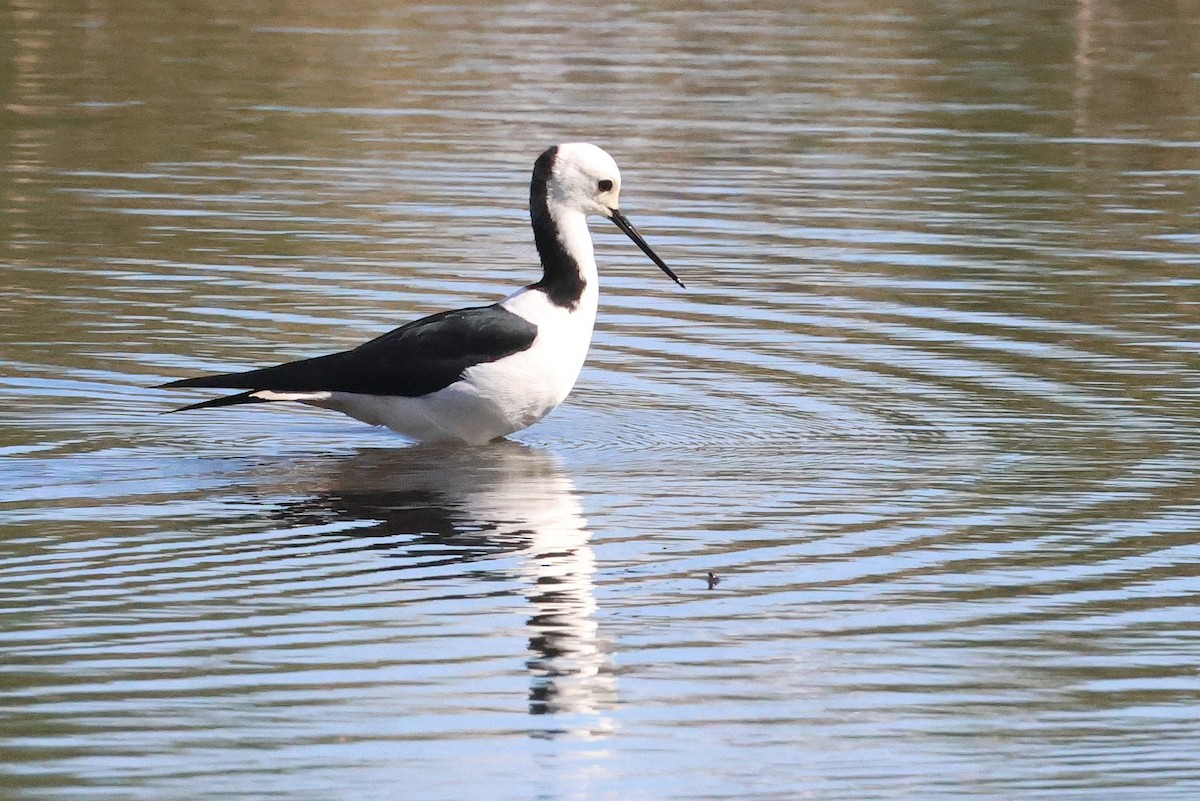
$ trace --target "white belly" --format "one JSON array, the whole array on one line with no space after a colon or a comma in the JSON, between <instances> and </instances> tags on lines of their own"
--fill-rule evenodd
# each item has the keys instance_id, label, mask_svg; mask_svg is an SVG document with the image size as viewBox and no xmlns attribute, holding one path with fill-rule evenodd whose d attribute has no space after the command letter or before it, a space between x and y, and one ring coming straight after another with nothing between
<instances>
[{"instance_id":1,"label":"white belly","mask_svg":"<svg viewBox=\"0 0 1200 801\"><path fill-rule=\"evenodd\" d=\"M552 305L540 291L521 290L502 302L506 308L539 326L538 334L531 348L496 361L469 367L458 382L422 397L376 396L336 392L304 402L336 410L373 425L381 425L421 442L454 440L479 445L523 429L542 419L565 400L578 378L589 347L596 309L596 290L592 282L574 312Z\"/></svg>"}]
</instances>

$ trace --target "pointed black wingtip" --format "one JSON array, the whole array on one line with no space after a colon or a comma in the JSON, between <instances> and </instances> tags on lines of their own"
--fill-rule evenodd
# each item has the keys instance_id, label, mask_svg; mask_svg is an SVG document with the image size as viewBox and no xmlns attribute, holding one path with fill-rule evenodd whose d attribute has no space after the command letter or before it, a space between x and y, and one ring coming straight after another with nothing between
<instances>
[{"instance_id":1,"label":"pointed black wingtip","mask_svg":"<svg viewBox=\"0 0 1200 801\"><path fill-rule=\"evenodd\" d=\"M204 388L219 389L259 389L263 387L256 387L254 376L260 375L265 370L253 370L246 373L228 373L208 374L170 381L156 386L155 389Z\"/></svg>"},{"instance_id":2,"label":"pointed black wingtip","mask_svg":"<svg viewBox=\"0 0 1200 801\"><path fill-rule=\"evenodd\" d=\"M214 376L201 376L174 380L154 386L153 389L166 389L203 387L206 379L214 378Z\"/></svg>"}]
</instances>

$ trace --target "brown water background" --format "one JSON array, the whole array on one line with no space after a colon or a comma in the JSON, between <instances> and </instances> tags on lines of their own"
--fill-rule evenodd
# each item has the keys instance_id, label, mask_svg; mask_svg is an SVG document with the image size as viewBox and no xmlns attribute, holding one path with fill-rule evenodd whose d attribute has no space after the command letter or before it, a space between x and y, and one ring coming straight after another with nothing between
<instances>
[{"instance_id":1,"label":"brown water background","mask_svg":"<svg viewBox=\"0 0 1200 801\"><path fill-rule=\"evenodd\" d=\"M14 1L0 8L0 795L6 799L929 799L1195 799L1200 793L1200 8L1196 0L430 3ZM547 144L584 139L603 145L624 167L624 209L690 287L679 291L610 226L594 225L604 284L593 354L569 403L512 442L465 453L403 448L396 436L318 411L288 407L160 416L205 394L149 390L170 377L255 366L345 348L424 313L494 299L537 277L525 203L531 161Z\"/></svg>"}]
</instances>

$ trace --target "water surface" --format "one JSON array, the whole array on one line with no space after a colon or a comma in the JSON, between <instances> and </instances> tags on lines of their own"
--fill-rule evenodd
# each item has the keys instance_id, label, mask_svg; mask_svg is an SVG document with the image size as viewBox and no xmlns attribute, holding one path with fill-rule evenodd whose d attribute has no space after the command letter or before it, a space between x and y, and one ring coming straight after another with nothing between
<instances>
[{"instance_id":1,"label":"water surface","mask_svg":"<svg viewBox=\"0 0 1200 801\"><path fill-rule=\"evenodd\" d=\"M629 799L1194 798L1200 783L1199 575L1200 8L1193 2L930 3L402 4L53 3L23 0L0 12L0 616L0 785L6 798ZM336 415L285 406L162 416L202 393L148 389L172 377L255 366L346 348L424 313L492 300L537 277L525 203L531 160L549 143L584 139L604 145L624 167L623 208L689 286L681 292L611 226L594 225L603 280L600 318L589 362L568 404L512 441L472 450L418 447Z\"/></svg>"}]
</instances>

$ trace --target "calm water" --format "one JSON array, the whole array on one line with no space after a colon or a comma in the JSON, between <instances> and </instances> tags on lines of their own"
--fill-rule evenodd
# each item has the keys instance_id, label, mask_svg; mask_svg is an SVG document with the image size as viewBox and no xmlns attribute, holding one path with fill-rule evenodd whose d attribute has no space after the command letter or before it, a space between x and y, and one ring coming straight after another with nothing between
<instances>
[{"instance_id":1,"label":"calm water","mask_svg":"<svg viewBox=\"0 0 1200 801\"><path fill-rule=\"evenodd\" d=\"M1200 2L814 1L496 4L136 2L16 0L0 10L0 795L18 799L903 799L1195 799L1200 786ZM282 407L161 416L206 394L148 389L172 377L261 365L347 347L424 313L494 299L537 275L525 204L531 160L548 144L583 138L604 145L625 168L624 208L690 288L680 291L612 227L595 224L604 288L593 354L569 403L514 441L466 451L406 447L398 437L319 410Z\"/></svg>"}]
</instances>

